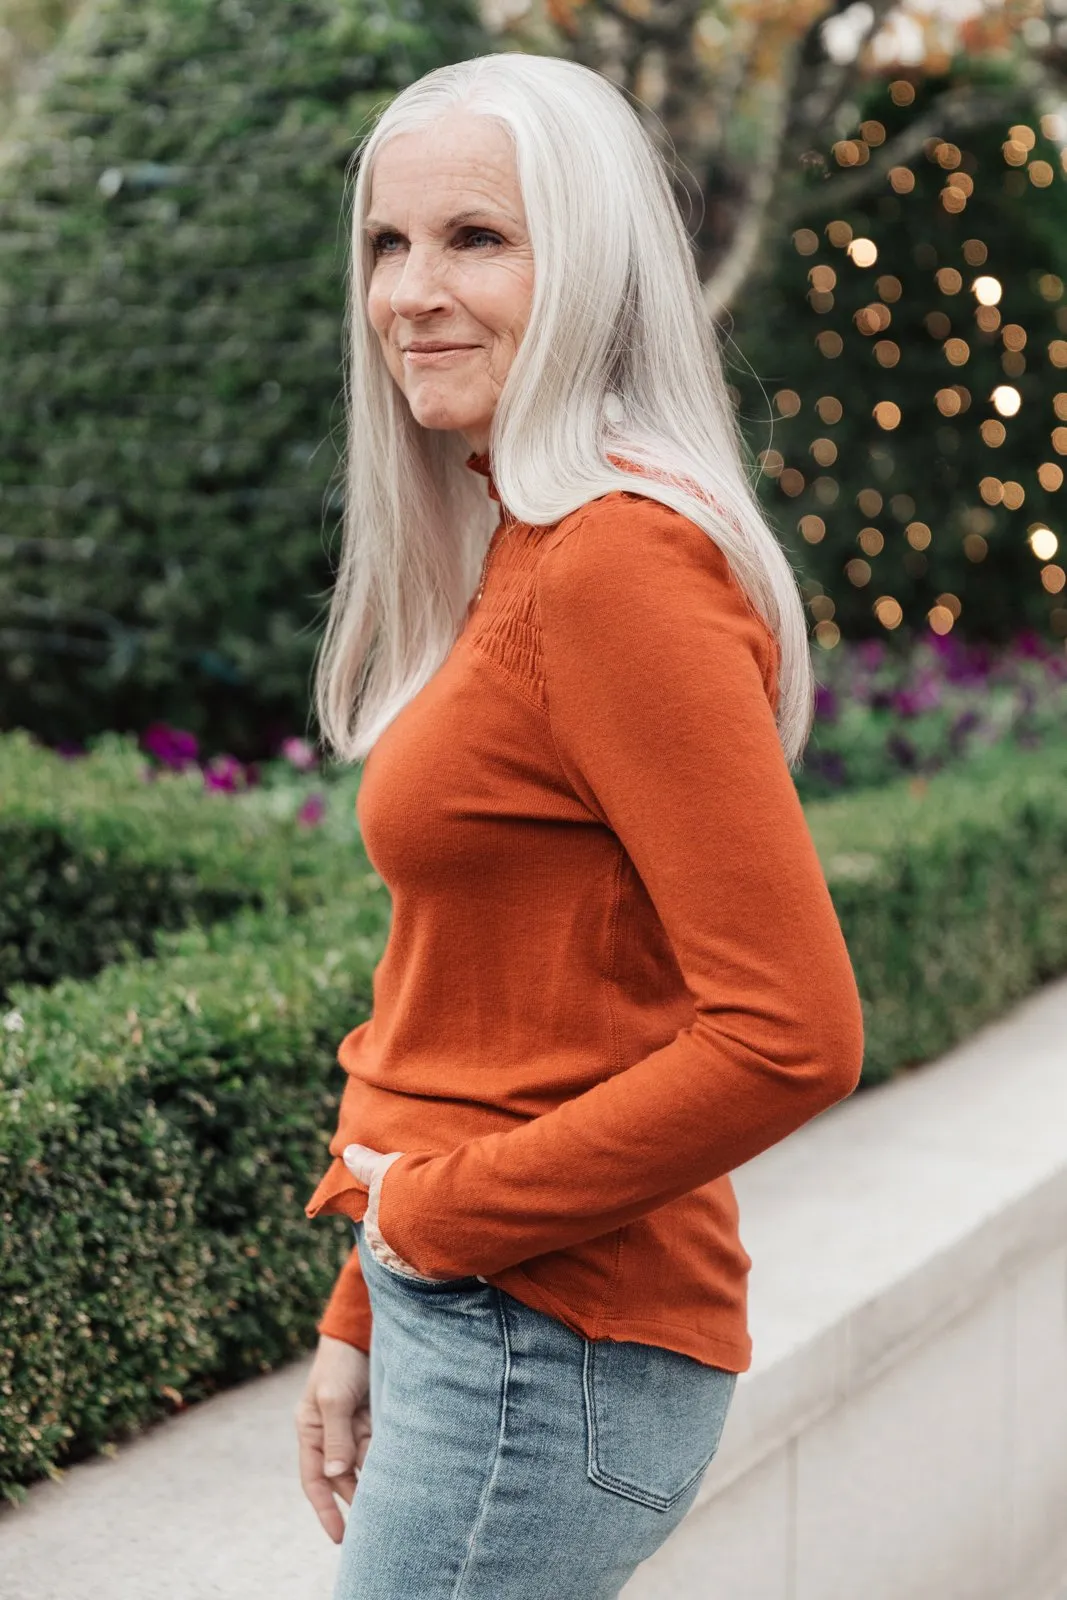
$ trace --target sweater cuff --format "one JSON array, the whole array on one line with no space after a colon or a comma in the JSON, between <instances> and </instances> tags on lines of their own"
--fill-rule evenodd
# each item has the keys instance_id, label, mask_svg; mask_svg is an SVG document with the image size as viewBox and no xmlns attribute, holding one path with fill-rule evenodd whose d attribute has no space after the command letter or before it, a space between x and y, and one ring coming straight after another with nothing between
<instances>
[{"instance_id":1,"label":"sweater cuff","mask_svg":"<svg viewBox=\"0 0 1067 1600\"><path fill-rule=\"evenodd\" d=\"M369 1295L362 1275L357 1246L353 1247L339 1274L320 1320L316 1326L319 1333L341 1340L369 1353L372 1322Z\"/></svg>"},{"instance_id":2,"label":"sweater cuff","mask_svg":"<svg viewBox=\"0 0 1067 1600\"><path fill-rule=\"evenodd\" d=\"M389 1166L379 1187L377 1226L384 1239L410 1267L422 1275L441 1279L475 1274L482 1271L483 1267L470 1265L455 1254L457 1239L456 1229L441 1212L438 1204L425 1206L425 1183L432 1185L448 1158L421 1152L407 1152ZM435 1235L434 1220L441 1224Z\"/></svg>"}]
</instances>

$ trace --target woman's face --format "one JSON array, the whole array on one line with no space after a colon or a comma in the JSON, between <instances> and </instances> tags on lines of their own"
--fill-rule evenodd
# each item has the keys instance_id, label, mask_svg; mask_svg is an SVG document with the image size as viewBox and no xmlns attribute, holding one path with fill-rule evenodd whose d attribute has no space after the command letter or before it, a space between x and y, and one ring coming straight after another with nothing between
<instances>
[{"instance_id":1,"label":"woman's face","mask_svg":"<svg viewBox=\"0 0 1067 1600\"><path fill-rule=\"evenodd\" d=\"M383 146L374 162L366 228L375 254L366 307L392 377L406 397L414 417L424 428L459 430L473 451L485 451L497 401L527 324L533 293L533 261L510 137L494 118L456 111L423 131L396 135ZM438 353L419 352L420 344L452 347Z\"/></svg>"}]
</instances>

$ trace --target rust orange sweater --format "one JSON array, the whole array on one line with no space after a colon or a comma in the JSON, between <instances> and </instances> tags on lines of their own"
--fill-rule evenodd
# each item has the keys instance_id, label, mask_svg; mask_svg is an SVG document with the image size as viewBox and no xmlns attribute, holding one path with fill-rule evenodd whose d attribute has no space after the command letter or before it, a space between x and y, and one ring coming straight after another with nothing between
<instances>
[{"instance_id":1,"label":"rust orange sweater","mask_svg":"<svg viewBox=\"0 0 1067 1600\"><path fill-rule=\"evenodd\" d=\"M746 1255L729 1172L855 1088L863 1054L862 1016L852 967L775 726L777 646L742 594L718 546L691 521L636 492L613 492L544 528L502 516L492 538L484 588L444 664L382 734L366 760L356 805L367 852L392 895L392 928L374 976L372 1017L343 1039L338 1059L348 1075L328 1170L305 1209L362 1217L367 1193L339 1159L347 1143L408 1152L387 1170L378 1217L384 1237L417 1270L432 1276L475 1274L589 1337L654 1343L739 1372L750 1364ZM319 1330L368 1348L370 1312L354 1250L319 1323ZM485 453L468 458L498 500Z\"/></svg>"}]
</instances>

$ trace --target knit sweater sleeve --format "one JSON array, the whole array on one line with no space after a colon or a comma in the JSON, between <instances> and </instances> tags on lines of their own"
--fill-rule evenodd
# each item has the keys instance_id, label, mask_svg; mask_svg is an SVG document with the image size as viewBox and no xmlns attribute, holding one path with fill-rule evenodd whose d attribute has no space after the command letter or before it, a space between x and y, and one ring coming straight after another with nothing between
<instances>
[{"instance_id":1,"label":"knit sweater sleeve","mask_svg":"<svg viewBox=\"0 0 1067 1600\"><path fill-rule=\"evenodd\" d=\"M858 1081L864 1045L860 1001L840 926L777 732L772 705L776 650L767 628L751 611L719 547L695 523L648 499L626 494L591 503L547 551L537 573L550 724L562 773L593 817L615 833L648 891L693 997L693 1019L660 1048L536 1119L465 1142L444 1156L411 1151L389 1168L381 1189L379 1223L385 1238L414 1268L432 1276L487 1274L606 1233L734 1169L851 1091Z\"/></svg>"},{"instance_id":2,"label":"knit sweater sleeve","mask_svg":"<svg viewBox=\"0 0 1067 1600\"><path fill-rule=\"evenodd\" d=\"M371 1314L368 1292L362 1274L357 1247L353 1246L349 1256L341 1269L317 1326L318 1332L346 1342L366 1352L370 1350Z\"/></svg>"}]
</instances>

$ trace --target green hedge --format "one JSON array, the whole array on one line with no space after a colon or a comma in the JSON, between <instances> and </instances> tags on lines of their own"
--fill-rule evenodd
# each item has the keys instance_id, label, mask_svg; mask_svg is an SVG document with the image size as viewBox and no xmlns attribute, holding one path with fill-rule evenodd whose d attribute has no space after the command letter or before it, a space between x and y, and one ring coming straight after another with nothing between
<instances>
[{"instance_id":1,"label":"green hedge","mask_svg":"<svg viewBox=\"0 0 1067 1600\"><path fill-rule=\"evenodd\" d=\"M19 1485L217 1386L270 1367L305 1348L349 1238L343 1224L309 1226L301 1207L324 1168L341 1079L334 1058L339 1039L370 1012L371 978L389 925L389 896L364 862L348 893L298 916L245 912L229 923L165 936L160 957L110 968L90 982L17 990L0 1025L0 1456L4 1490L14 1497ZM916 788L910 784L811 805L808 815L849 945L866 1011L867 1083L934 1056L1067 964L1067 743L1042 751L998 750Z\"/></svg>"},{"instance_id":2,"label":"green hedge","mask_svg":"<svg viewBox=\"0 0 1067 1600\"><path fill-rule=\"evenodd\" d=\"M900 1068L929 1061L998 1015L1044 980L1067 970L1067 740L1032 752L1001 746L935 777L810 805L807 814L848 944L863 1000L866 1034L864 1082L879 1082Z\"/></svg>"},{"instance_id":3,"label":"green hedge","mask_svg":"<svg viewBox=\"0 0 1067 1600\"><path fill-rule=\"evenodd\" d=\"M328 591L340 509L346 240L345 178L355 144L374 111L425 71L492 48L467 0L84 0L53 61L34 111L0 169L0 726L29 726L51 742L163 720L195 732L207 747L255 758L306 727L309 673Z\"/></svg>"},{"instance_id":4,"label":"green hedge","mask_svg":"<svg viewBox=\"0 0 1067 1600\"><path fill-rule=\"evenodd\" d=\"M145 762L132 744L112 737L99 741L92 756L70 762L36 745L23 733L0 737L0 997L16 982L50 983L64 977L88 977L118 959L152 952L154 931L227 917L245 905L262 906L274 900L298 909L320 899L346 855L334 839L298 826L295 803L276 805L268 795L206 793L201 773L165 773L145 782Z\"/></svg>"},{"instance_id":5,"label":"green hedge","mask_svg":"<svg viewBox=\"0 0 1067 1600\"><path fill-rule=\"evenodd\" d=\"M19 1485L225 1383L264 1371L308 1348L323 1301L351 1241L342 1223L309 1225L301 1208L323 1172L337 1108L336 1044L369 1010L373 967L384 937L389 902L375 874L367 874L359 896L298 918L244 914L232 924L170 936L166 957L109 968L90 984L66 981L49 990L21 988L0 1027L0 1487L16 1499Z\"/></svg>"}]
</instances>

